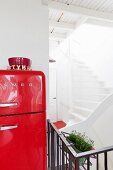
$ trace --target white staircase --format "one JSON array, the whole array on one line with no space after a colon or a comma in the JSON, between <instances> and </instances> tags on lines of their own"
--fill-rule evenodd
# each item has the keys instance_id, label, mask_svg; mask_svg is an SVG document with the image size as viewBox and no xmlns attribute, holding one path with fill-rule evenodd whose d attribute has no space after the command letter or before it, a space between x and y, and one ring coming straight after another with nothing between
<instances>
[{"instance_id":1,"label":"white staircase","mask_svg":"<svg viewBox=\"0 0 113 170\"><path fill-rule=\"evenodd\" d=\"M113 125L113 90L110 88L106 87L104 82L100 81L89 68L84 63L74 60L72 63L72 109L69 113L70 117L69 117L67 122L67 126L61 129L61 131L70 132L74 130L78 131L83 133L84 132L93 140L94 140L95 145L95 149L113 145L113 137L112 133ZM109 170L113 170L113 154L109 154ZM100 170L103 170L101 157L99 160L100 162Z\"/></svg>"},{"instance_id":2,"label":"white staircase","mask_svg":"<svg viewBox=\"0 0 113 170\"><path fill-rule=\"evenodd\" d=\"M86 64L77 60L73 57L72 59L71 66L72 64L71 71L72 79L71 77L72 99L72 107L70 113L69 111L70 117L67 122L66 121L68 127L68 122L70 127L71 122L72 120L72 124L77 123L78 123L87 119L99 106L104 100L104 99L112 93L112 89L108 88L105 87L105 83L101 81L99 81L97 75L96 77L92 71L91 71L89 67L85 65Z\"/></svg>"}]
</instances>

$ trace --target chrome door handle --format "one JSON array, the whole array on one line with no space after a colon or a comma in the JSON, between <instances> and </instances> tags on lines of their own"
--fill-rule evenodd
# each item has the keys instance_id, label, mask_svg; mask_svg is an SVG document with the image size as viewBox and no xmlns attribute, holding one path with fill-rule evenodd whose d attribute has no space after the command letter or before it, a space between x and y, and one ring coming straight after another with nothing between
<instances>
[{"instance_id":1,"label":"chrome door handle","mask_svg":"<svg viewBox=\"0 0 113 170\"><path fill-rule=\"evenodd\" d=\"M0 126L0 131L2 131L14 129L18 128L18 126L17 125L14 125L10 126Z\"/></svg>"},{"instance_id":2,"label":"chrome door handle","mask_svg":"<svg viewBox=\"0 0 113 170\"><path fill-rule=\"evenodd\" d=\"M17 106L17 103L0 103L0 107L6 107Z\"/></svg>"}]
</instances>

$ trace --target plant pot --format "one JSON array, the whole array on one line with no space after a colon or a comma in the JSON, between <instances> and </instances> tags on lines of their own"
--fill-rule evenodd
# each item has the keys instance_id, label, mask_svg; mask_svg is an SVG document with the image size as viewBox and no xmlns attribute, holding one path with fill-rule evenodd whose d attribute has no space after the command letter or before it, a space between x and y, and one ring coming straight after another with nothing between
<instances>
[{"instance_id":1,"label":"plant pot","mask_svg":"<svg viewBox=\"0 0 113 170\"><path fill-rule=\"evenodd\" d=\"M80 153L82 152L78 150L71 141L67 138L66 138L69 144L73 144L70 146L74 149L76 153ZM83 157L79 159L79 166L83 166L86 160L86 159L87 158ZM73 163L74 163L74 162L73 161Z\"/></svg>"},{"instance_id":2,"label":"plant pot","mask_svg":"<svg viewBox=\"0 0 113 170\"><path fill-rule=\"evenodd\" d=\"M68 142L75 151L77 153L85 152L93 149L92 144L91 145L87 142L82 140L82 142L80 138L84 136L82 136L80 135L82 134L78 133L77 132L76 141L74 137L73 139L73 133L71 133L72 135L70 139L69 140L69 135L71 134L68 133L62 132L64 136ZM84 166L85 162L87 158L83 157L81 158L79 158L79 166L85 167ZM79 147L80 149L81 150L78 149ZM73 163L74 165L74 162Z\"/></svg>"}]
</instances>

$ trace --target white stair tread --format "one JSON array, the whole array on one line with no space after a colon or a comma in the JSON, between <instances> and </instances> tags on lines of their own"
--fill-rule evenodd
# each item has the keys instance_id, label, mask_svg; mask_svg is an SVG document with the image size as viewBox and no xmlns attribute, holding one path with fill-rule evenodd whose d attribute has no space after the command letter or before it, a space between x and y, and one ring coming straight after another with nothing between
<instances>
[{"instance_id":1,"label":"white stair tread","mask_svg":"<svg viewBox=\"0 0 113 170\"><path fill-rule=\"evenodd\" d=\"M92 101L84 100L73 100L73 104L76 108L77 105L77 107L81 107L93 110L102 102L95 102L91 100ZM86 112L86 109L85 110ZM89 111L88 110L88 112L89 112Z\"/></svg>"},{"instance_id":2,"label":"white stair tread","mask_svg":"<svg viewBox=\"0 0 113 170\"><path fill-rule=\"evenodd\" d=\"M72 98L73 102L75 100L88 100L100 102L105 99L108 95L99 94L101 95L93 94L89 94L85 95L78 93L77 95L76 93L76 98L73 94Z\"/></svg>"},{"instance_id":3,"label":"white stair tread","mask_svg":"<svg viewBox=\"0 0 113 170\"><path fill-rule=\"evenodd\" d=\"M75 113L69 113L75 117L76 120L76 118L81 120L82 121L86 119L87 118L83 116L78 113L79 114Z\"/></svg>"},{"instance_id":4,"label":"white stair tread","mask_svg":"<svg viewBox=\"0 0 113 170\"><path fill-rule=\"evenodd\" d=\"M76 106L74 107L73 108L73 109L80 110L83 112L85 112L92 113L93 111L94 110L83 107Z\"/></svg>"},{"instance_id":5,"label":"white stair tread","mask_svg":"<svg viewBox=\"0 0 113 170\"><path fill-rule=\"evenodd\" d=\"M78 88L82 88L82 87L86 89L88 88L89 89L90 88L91 89L104 90L108 92L111 91L107 88L103 87L96 87L90 86L92 87L84 86L82 84L78 86L76 86L77 90Z\"/></svg>"},{"instance_id":6,"label":"white stair tread","mask_svg":"<svg viewBox=\"0 0 113 170\"><path fill-rule=\"evenodd\" d=\"M92 90L86 90L81 88L79 91L79 89L73 90L74 95L79 94L84 94L82 95L86 94L84 95L90 95L103 96L108 97L106 96L111 94L111 92L103 92L99 91L101 92L95 90L95 92L92 88Z\"/></svg>"},{"instance_id":7,"label":"white stair tread","mask_svg":"<svg viewBox=\"0 0 113 170\"><path fill-rule=\"evenodd\" d=\"M104 93L100 94L87 94L87 96L96 96L96 97L100 96L105 97L109 96L109 94L105 94ZM81 95L81 94L80 93L80 95Z\"/></svg>"},{"instance_id":8,"label":"white stair tread","mask_svg":"<svg viewBox=\"0 0 113 170\"><path fill-rule=\"evenodd\" d=\"M76 99L78 100L74 100L74 102L78 102L89 103L100 104L101 102L96 101L86 100Z\"/></svg>"}]
</instances>

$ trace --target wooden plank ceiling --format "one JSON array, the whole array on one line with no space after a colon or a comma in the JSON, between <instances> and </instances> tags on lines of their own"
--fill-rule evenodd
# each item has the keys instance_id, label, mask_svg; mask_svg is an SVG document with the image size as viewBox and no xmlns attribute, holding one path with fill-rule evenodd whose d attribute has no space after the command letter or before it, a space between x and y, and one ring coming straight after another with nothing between
<instances>
[{"instance_id":1,"label":"wooden plank ceiling","mask_svg":"<svg viewBox=\"0 0 113 170\"><path fill-rule=\"evenodd\" d=\"M86 22L90 22L96 24L96 23L99 24L99 23L104 25L111 26L113 27L113 0L50 0L48 1L49 11L49 27L50 41L58 41L58 45L60 41L61 42L67 37L78 27L82 24Z\"/></svg>"}]
</instances>

